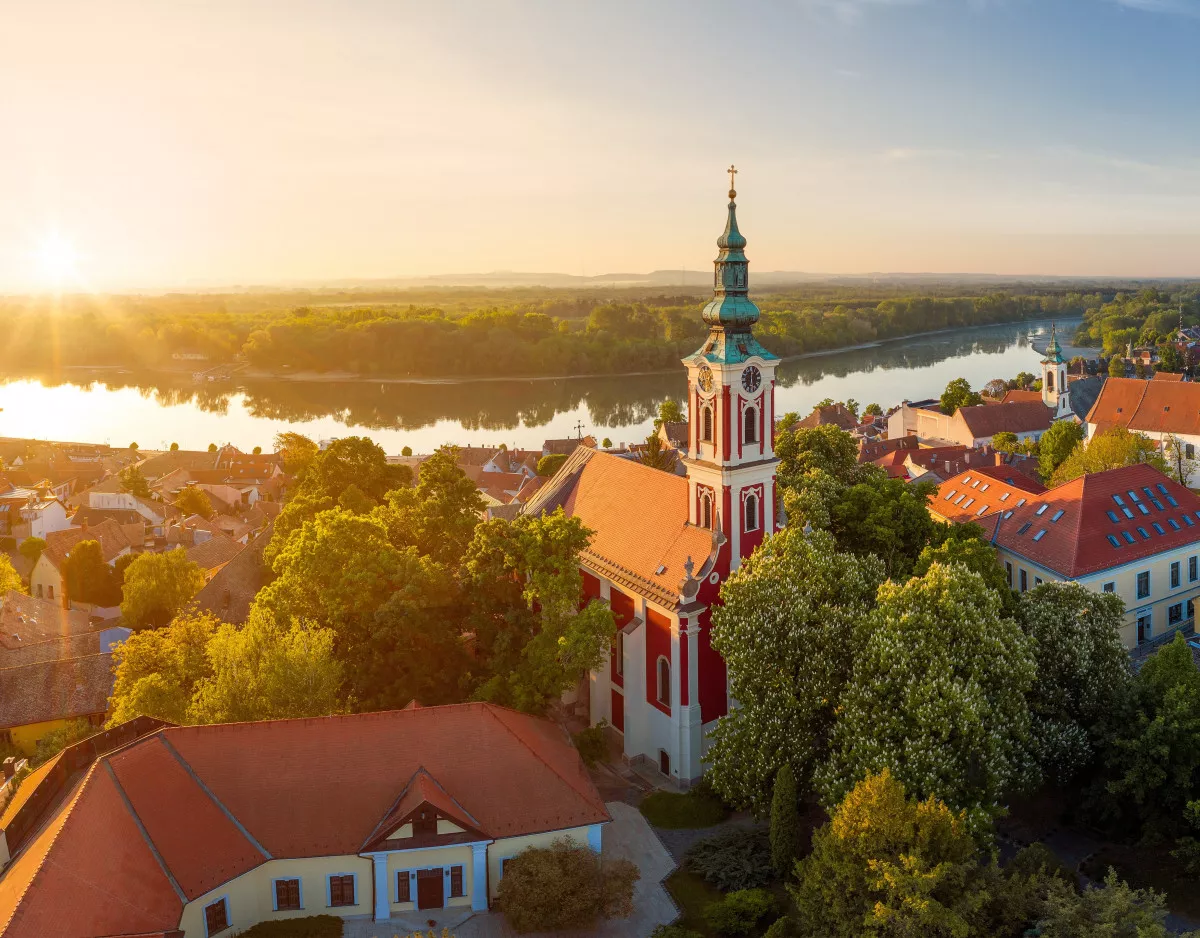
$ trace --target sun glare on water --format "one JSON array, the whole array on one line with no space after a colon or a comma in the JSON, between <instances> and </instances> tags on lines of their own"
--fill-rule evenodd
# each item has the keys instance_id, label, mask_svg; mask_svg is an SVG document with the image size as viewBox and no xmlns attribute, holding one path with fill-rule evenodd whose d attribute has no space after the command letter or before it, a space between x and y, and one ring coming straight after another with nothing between
<instances>
[{"instance_id":1,"label":"sun glare on water","mask_svg":"<svg viewBox=\"0 0 1200 938\"><path fill-rule=\"evenodd\" d=\"M40 277L48 286L61 287L69 281L76 279L78 272L79 255L72 243L58 232L51 232L42 238L34 253Z\"/></svg>"}]
</instances>

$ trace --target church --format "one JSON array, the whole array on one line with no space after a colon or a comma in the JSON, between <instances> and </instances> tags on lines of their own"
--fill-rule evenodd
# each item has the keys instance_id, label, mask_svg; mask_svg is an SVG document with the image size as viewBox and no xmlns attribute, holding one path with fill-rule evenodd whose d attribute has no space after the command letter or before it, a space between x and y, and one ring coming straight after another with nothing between
<instances>
[{"instance_id":1,"label":"church","mask_svg":"<svg viewBox=\"0 0 1200 938\"><path fill-rule=\"evenodd\" d=\"M708 733L729 708L725 664L711 644L710 617L722 584L777 525L776 460L773 447L775 372L779 360L751 334L760 312L748 296L748 262L736 215L736 191L730 187L725 228L717 242L713 297L701 314L710 331L702 346L682 361L687 373L688 448L684 476L667 473L621 457L579 446L545 487L525 507L525 513L552 512L560 507L595 532L580 560L586 596L608 602L619 628L607 661L587 679L591 722L607 721L621 738L625 758L654 765L666 776L685 785L701 778Z\"/></svg>"}]
</instances>

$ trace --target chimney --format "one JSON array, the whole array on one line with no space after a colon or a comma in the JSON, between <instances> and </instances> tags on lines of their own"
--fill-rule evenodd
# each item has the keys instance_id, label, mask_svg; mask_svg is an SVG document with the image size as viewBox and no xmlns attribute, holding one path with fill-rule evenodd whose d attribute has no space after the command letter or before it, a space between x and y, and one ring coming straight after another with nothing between
<instances>
[{"instance_id":1,"label":"chimney","mask_svg":"<svg viewBox=\"0 0 1200 938\"><path fill-rule=\"evenodd\" d=\"M945 460L944 466L947 479L952 475L951 470L951 464L950 460Z\"/></svg>"},{"instance_id":2,"label":"chimney","mask_svg":"<svg viewBox=\"0 0 1200 938\"><path fill-rule=\"evenodd\" d=\"M83 532L86 533L88 532L89 528L88 522L84 519L81 526Z\"/></svg>"},{"instance_id":3,"label":"chimney","mask_svg":"<svg viewBox=\"0 0 1200 938\"><path fill-rule=\"evenodd\" d=\"M15 773L15 764L16 760L14 756L10 756L5 758L0 766L3 772L3 776L5 780L11 779Z\"/></svg>"},{"instance_id":4,"label":"chimney","mask_svg":"<svg viewBox=\"0 0 1200 938\"><path fill-rule=\"evenodd\" d=\"M1004 459L1002 453L996 452L994 455L994 465L999 466L1004 465Z\"/></svg>"}]
</instances>

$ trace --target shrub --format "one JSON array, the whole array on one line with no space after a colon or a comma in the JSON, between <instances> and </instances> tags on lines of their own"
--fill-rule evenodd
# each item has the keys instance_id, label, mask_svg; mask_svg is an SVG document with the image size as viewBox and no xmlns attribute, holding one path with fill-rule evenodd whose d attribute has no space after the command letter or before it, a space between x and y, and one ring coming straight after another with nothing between
<instances>
[{"instance_id":1,"label":"shrub","mask_svg":"<svg viewBox=\"0 0 1200 938\"><path fill-rule=\"evenodd\" d=\"M498 902L509 924L519 933L589 928L601 918L622 918L631 914L633 886L640 876L636 866L626 859L602 863L600 856L587 847L562 838L548 848L529 848L508 862L498 888Z\"/></svg>"},{"instance_id":2,"label":"shrub","mask_svg":"<svg viewBox=\"0 0 1200 938\"><path fill-rule=\"evenodd\" d=\"M608 751L608 746L606 730L608 726L607 721L602 720L596 725L585 729L573 735L573 741L585 764L591 766L606 759Z\"/></svg>"},{"instance_id":3,"label":"shrub","mask_svg":"<svg viewBox=\"0 0 1200 938\"><path fill-rule=\"evenodd\" d=\"M683 794L659 791L649 794L640 805L641 812L653 826L670 829L711 827L728 817L728 809L722 801L706 789L699 787Z\"/></svg>"},{"instance_id":4,"label":"shrub","mask_svg":"<svg viewBox=\"0 0 1200 938\"><path fill-rule=\"evenodd\" d=\"M688 867L713 885L726 892L761 887L773 881L772 851L768 833L765 829L734 828L695 843L687 850L686 859Z\"/></svg>"},{"instance_id":5,"label":"shrub","mask_svg":"<svg viewBox=\"0 0 1200 938\"><path fill-rule=\"evenodd\" d=\"M242 938L340 938L343 934L343 920L339 917L331 915L316 915L282 920L262 922L241 933Z\"/></svg>"},{"instance_id":6,"label":"shrub","mask_svg":"<svg viewBox=\"0 0 1200 938\"><path fill-rule=\"evenodd\" d=\"M652 932L650 938L703 938L702 934L679 925L659 925Z\"/></svg>"},{"instance_id":7,"label":"shrub","mask_svg":"<svg viewBox=\"0 0 1200 938\"><path fill-rule=\"evenodd\" d=\"M776 872L781 877L786 876L793 868L797 855L800 826L798 807L798 794L795 776L789 764L785 763L776 774L770 814L770 843L772 862Z\"/></svg>"},{"instance_id":8,"label":"shrub","mask_svg":"<svg viewBox=\"0 0 1200 938\"><path fill-rule=\"evenodd\" d=\"M733 936L749 936L756 932L759 922L774 911L775 905L774 899L770 892L762 889L747 889L732 892L721 901L713 904L706 910L705 917L710 927L719 934Z\"/></svg>"},{"instance_id":9,"label":"shrub","mask_svg":"<svg viewBox=\"0 0 1200 938\"><path fill-rule=\"evenodd\" d=\"M567 459L567 454L550 454L540 458L537 464L536 470L538 475L544 477L550 477L554 475Z\"/></svg>"}]
</instances>

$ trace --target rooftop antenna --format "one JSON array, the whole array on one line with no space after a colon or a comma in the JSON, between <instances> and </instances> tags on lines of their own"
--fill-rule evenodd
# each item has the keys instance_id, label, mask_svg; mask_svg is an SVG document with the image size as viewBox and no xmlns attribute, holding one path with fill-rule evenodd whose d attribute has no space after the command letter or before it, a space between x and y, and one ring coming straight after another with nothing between
<instances>
[{"instance_id":1,"label":"rooftop antenna","mask_svg":"<svg viewBox=\"0 0 1200 938\"><path fill-rule=\"evenodd\" d=\"M580 419L577 423L576 428L579 439L582 439L582 435L583 425Z\"/></svg>"}]
</instances>

